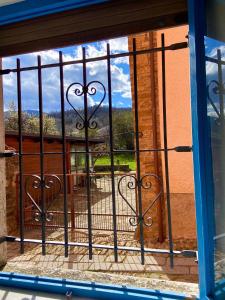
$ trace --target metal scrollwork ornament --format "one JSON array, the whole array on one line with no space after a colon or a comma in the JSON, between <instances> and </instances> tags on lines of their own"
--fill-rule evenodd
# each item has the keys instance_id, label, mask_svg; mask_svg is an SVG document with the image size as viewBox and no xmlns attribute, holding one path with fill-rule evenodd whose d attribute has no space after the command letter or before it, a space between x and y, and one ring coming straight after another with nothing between
<instances>
[{"instance_id":1,"label":"metal scrollwork ornament","mask_svg":"<svg viewBox=\"0 0 225 300\"><path fill-rule=\"evenodd\" d=\"M93 118L99 108L102 104L105 99L106 95L106 90L104 85L99 81L91 81L85 86L78 82L75 82L69 85L66 92L66 99L69 104L75 112L79 118L79 122L78 120L75 125L76 129L81 130L85 128L86 127L90 129L96 129L98 125L96 121ZM80 97L85 95L85 94L89 96L94 96L96 95L98 91L96 87L96 85L100 87L100 91L104 95L99 99L98 104L90 115L91 116L87 116L87 119L76 109L74 103L74 99L71 98L74 97Z\"/></svg>"},{"instance_id":2,"label":"metal scrollwork ornament","mask_svg":"<svg viewBox=\"0 0 225 300\"><path fill-rule=\"evenodd\" d=\"M141 222L144 226L149 227L151 227L153 223L153 220L151 216L147 216L148 213L160 197L162 193L162 183L160 177L155 174L145 174L138 182L138 180L135 175L125 175L121 177L118 183L118 191L120 195L122 198L130 208L134 214L134 216L130 217L129 222L131 226L137 226L141 224ZM153 185L152 180L153 180L157 181L160 187L160 190L155 197L151 200L149 205L141 215L140 214L129 202L124 195L122 188L122 182L125 178L129 178L128 183L127 181L126 187L131 190L135 190L139 189L140 192L142 188L143 189L148 190L152 189Z\"/></svg>"},{"instance_id":3,"label":"metal scrollwork ornament","mask_svg":"<svg viewBox=\"0 0 225 300\"><path fill-rule=\"evenodd\" d=\"M41 176L37 175L31 175L26 179L25 186L25 192L28 197L32 203L34 211L33 214L33 220L36 222L41 222L44 220L47 222L52 222L54 217L52 213L48 211L50 207L54 202L56 200L57 196L61 191L62 187L60 178L58 176L54 175L48 175L43 178L43 180L42 181ZM53 199L46 205L45 211L43 211L41 206L32 194L33 189L34 190L41 191L42 189L45 190L54 190L55 194ZM45 199L41 199L41 201L45 201Z\"/></svg>"},{"instance_id":4,"label":"metal scrollwork ornament","mask_svg":"<svg viewBox=\"0 0 225 300\"><path fill-rule=\"evenodd\" d=\"M209 102L213 108L218 118L217 123L220 123L221 118L225 117L224 116L224 112L222 116L221 115L221 111L219 111L219 110L214 103L213 99L212 98L212 94L217 95L215 96L225 95L225 82L223 83L218 82L220 81L215 80L211 80L207 86L207 95Z\"/></svg>"}]
</instances>

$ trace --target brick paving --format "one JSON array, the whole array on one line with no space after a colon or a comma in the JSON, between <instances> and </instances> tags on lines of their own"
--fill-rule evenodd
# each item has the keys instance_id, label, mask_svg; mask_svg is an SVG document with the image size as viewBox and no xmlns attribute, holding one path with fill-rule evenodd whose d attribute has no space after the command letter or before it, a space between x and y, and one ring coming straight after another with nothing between
<instances>
[{"instance_id":1,"label":"brick paving","mask_svg":"<svg viewBox=\"0 0 225 300\"><path fill-rule=\"evenodd\" d=\"M195 282L197 281L197 266L193 258L188 258L176 257L173 270L170 267L168 255L155 255L145 254L145 265L141 264L140 252L124 251L118 251L118 262L115 262L113 250L101 249L93 249L93 258L89 261L88 248L72 247L69 248L69 256L64 258L64 247L57 245L46 245L46 255L42 257L42 252L41 245L30 244L26 244L24 254L19 254L19 244L11 243L8 246L8 262L7 267L15 271L24 267L48 269L54 270L59 268L65 270L69 270L103 272L114 274L130 274L135 276L139 276L161 278ZM104 178L104 185L101 177L96 181L97 189L96 194L100 191L102 197L93 203L92 207L92 211L106 213L111 213L112 209L111 204L112 200L109 192L110 180ZM109 245L113 245L114 239L112 231L106 231L100 229L92 231L93 244ZM140 247L139 242L134 239L134 233L133 229L129 232L117 232L118 245L129 247ZM73 242L88 243L88 230L75 230L69 229L69 241ZM46 228L47 240L60 241L64 241L64 228L53 229ZM27 228L25 232L25 238L41 239L41 227L36 228ZM121 197L117 199L117 207L122 215L127 209ZM82 208L80 200L77 200L81 211L86 212L87 208L84 203ZM97 228L101 228L101 221L100 218L96 224ZM128 198L131 204L133 200L132 194ZM167 244L157 246L161 248L168 247ZM124 182L123 190L128 182ZM126 221L129 227L129 220ZM118 189L115 194L118 195Z\"/></svg>"},{"instance_id":2,"label":"brick paving","mask_svg":"<svg viewBox=\"0 0 225 300\"><path fill-rule=\"evenodd\" d=\"M111 176L108 174L95 174L91 181L90 200L91 204L92 228L94 230L113 230L113 220L112 189ZM115 195L116 217L116 225L118 231L127 232L135 232L135 226L132 226L129 221L131 217L135 217L136 205L136 194L135 189L128 189L128 182L134 184L133 172L121 175L115 175ZM69 226L72 226L72 203L74 208L74 228L79 229L88 229L88 210L87 191L85 186L76 186L72 193L68 194L68 216ZM59 226L64 227L64 208L63 195L55 196L54 192L52 195L53 199L47 200L52 202L47 211L53 215L53 221L48 223L48 227ZM34 220L26 221L27 227L32 226L37 226L37 224ZM30 211L30 215L32 215L32 211Z\"/></svg>"},{"instance_id":3,"label":"brick paving","mask_svg":"<svg viewBox=\"0 0 225 300\"><path fill-rule=\"evenodd\" d=\"M157 278L172 279L190 282L197 282L197 265L193 258L189 258L175 257L174 264L174 268L170 267L169 255L155 255L145 254L145 265L141 264L140 252L118 251L118 262L116 263L114 259L114 255L112 250L102 249L93 249L93 257L90 261L87 248L70 247L68 257L64 257L64 248L61 246L46 245L46 255L42 257L42 252L41 245L26 245L24 254L19 254L19 244L10 243L8 246L8 265L16 271L18 267L20 268L24 265L28 266L32 268L35 267L47 269L55 269L60 268L66 270L91 271L97 271L111 273L128 274L136 276L152 277ZM108 241L104 241L101 237L94 236L94 243L103 244L108 245ZM132 242L123 242L122 244L126 246L138 246L138 243ZM56 239L56 232L53 232L54 240ZM60 238L63 233L59 231ZM51 240L51 235L49 235L49 240Z\"/></svg>"}]
</instances>

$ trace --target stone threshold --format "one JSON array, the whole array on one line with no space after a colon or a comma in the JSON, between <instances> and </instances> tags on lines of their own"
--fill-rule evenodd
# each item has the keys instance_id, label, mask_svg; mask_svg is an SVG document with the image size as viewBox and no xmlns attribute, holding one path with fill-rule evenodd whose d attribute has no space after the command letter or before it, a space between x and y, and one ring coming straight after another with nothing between
<instances>
[{"instance_id":1,"label":"stone threshold","mask_svg":"<svg viewBox=\"0 0 225 300\"><path fill-rule=\"evenodd\" d=\"M62 268L56 268L50 269L33 266L27 266L23 263L19 264L19 263L16 264L8 262L2 271L5 272L12 272L24 274L61 278L69 279L79 281L85 281L125 286L129 286L141 288L145 288L155 290L159 290L172 292L185 294L187 297L187 299L196 299L198 292L198 284L192 283L172 281L161 279L147 278L135 276L115 274L112 274L100 272L82 271L70 269L70 270Z\"/></svg>"},{"instance_id":2,"label":"stone threshold","mask_svg":"<svg viewBox=\"0 0 225 300\"><path fill-rule=\"evenodd\" d=\"M16 289L4 287L0 287L0 299L9 300L35 300L62 300L62 295L48 294L49 293L38 292L20 289ZM84 298L77 297L75 298L71 298L71 300L73 299L80 300L90 300L92 299ZM66 299L66 297L63 297L63 299Z\"/></svg>"}]
</instances>

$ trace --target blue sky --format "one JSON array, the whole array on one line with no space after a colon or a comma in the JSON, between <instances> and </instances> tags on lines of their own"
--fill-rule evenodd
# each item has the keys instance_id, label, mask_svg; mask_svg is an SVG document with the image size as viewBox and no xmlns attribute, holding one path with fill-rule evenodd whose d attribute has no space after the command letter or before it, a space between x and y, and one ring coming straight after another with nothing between
<instances>
[{"instance_id":1,"label":"blue sky","mask_svg":"<svg viewBox=\"0 0 225 300\"><path fill-rule=\"evenodd\" d=\"M217 58L217 50L220 49L221 51L222 59L225 60L225 47L224 42L221 42L207 37L205 40L206 56L210 57L211 58ZM213 80L217 80L218 82L218 65L215 63L210 62L206 62L206 74L207 84L208 84ZM219 111L219 95L216 95L213 91L214 86L215 88L215 84L211 84L210 87L210 96L213 102L216 106ZM214 116L217 117L217 115L211 104L209 102L208 107L208 115ZM224 82L225 84L225 66L223 66L222 69L223 76Z\"/></svg>"},{"instance_id":2,"label":"blue sky","mask_svg":"<svg viewBox=\"0 0 225 300\"><path fill-rule=\"evenodd\" d=\"M118 107L131 107L131 91L129 65L129 57L111 59L112 86L113 100L113 106ZM48 112L60 110L59 68L52 68L43 70L43 101L44 111ZM33 53L19 56L22 67L37 65L37 55L41 55L43 64L50 63L57 63L59 58L59 50L63 51L63 57L64 61L74 60L82 58L82 46L73 46L65 48ZM21 74L22 88L22 102L24 110L38 110L38 94L37 71L28 71ZM112 53L128 52L128 39L125 37L116 39L83 45L86 49L87 57L98 57L106 54L106 47L108 41L110 44ZM107 68L106 61L87 63L87 78L88 82L96 80L102 82L107 89ZM3 82L4 92L5 110L7 110L11 102L17 103L16 74L11 74L4 76ZM74 82L78 82L82 83L82 64L77 65L64 66L65 92L69 85ZM89 105L98 104L103 94L103 90L100 85L95 85L98 91L95 97L89 97ZM71 101L76 108L83 108L83 97L76 97L71 91L69 95ZM3 58L3 68L16 68L16 57ZM106 98L102 105L108 105L108 98L106 94ZM71 108L67 104L66 109Z\"/></svg>"},{"instance_id":3,"label":"blue sky","mask_svg":"<svg viewBox=\"0 0 225 300\"><path fill-rule=\"evenodd\" d=\"M112 82L113 102L113 106L118 107L131 107L131 86L130 81L129 58L124 57L111 60ZM45 112L59 111L60 109L59 68L43 69L43 93L44 99L43 104ZM66 48L28 54L19 56L22 67L37 65L37 55L41 55L43 64L50 63L57 63L59 58L58 50L62 50L64 61L74 60L82 58L82 46L72 46ZM38 96L37 71L22 72L22 101L24 110L38 110ZM127 37L123 37L116 39L82 45L86 47L87 57L98 57L106 54L106 47L108 41L110 44L112 53L128 52L128 41ZM88 82L95 80L102 82L107 89L107 76L106 61L88 63L87 68L87 76ZM10 74L3 77L4 89L5 110L7 110L11 102L17 103L16 74ZM82 83L82 64L78 65L64 66L65 87L65 91L70 84L74 82L78 82ZM225 47L223 43L206 37L206 56L217 58L217 48L221 49L222 56L225 60ZM208 62L206 66L207 78L208 82L213 79L217 79L217 64ZM96 86L98 91L95 97L89 97L89 105L98 104L103 94L103 90L100 85ZM76 97L70 91L69 98L76 108L83 108L83 97ZM3 58L3 68L16 68L16 57ZM108 98L106 94L106 98L101 105L108 105ZM215 103L218 105L218 97L213 95ZM209 113L214 114L213 110L209 107ZM65 109L71 109L68 103ZM225 66L223 69L225 78Z\"/></svg>"}]
</instances>

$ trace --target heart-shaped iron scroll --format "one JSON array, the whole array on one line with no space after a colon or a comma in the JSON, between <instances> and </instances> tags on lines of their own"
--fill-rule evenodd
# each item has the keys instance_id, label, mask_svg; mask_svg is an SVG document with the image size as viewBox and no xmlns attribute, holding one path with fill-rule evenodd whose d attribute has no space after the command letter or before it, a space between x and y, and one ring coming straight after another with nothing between
<instances>
[{"instance_id":1,"label":"heart-shaped iron scroll","mask_svg":"<svg viewBox=\"0 0 225 300\"><path fill-rule=\"evenodd\" d=\"M66 94L66 99L69 104L76 113L80 120L75 125L78 130L81 130L87 127L90 129L96 129L98 125L96 121L92 119L95 114L105 99L106 95L106 90L104 86L101 82L97 81L91 81L85 86L78 82L75 82L70 85L67 89ZM71 98L71 95L75 95L75 97L80 97L86 94L86 95L93 96L97 94L97 88L93 85L97 85L96 84L100 86L102 90L102 97L99 99L98 104L90 115L89 117L88 115L86 120L84 116L83 117L80 113L75 107L73 103L74 102Z\"/></svg>"},{"instance_id":2,"label":"heart-shaped iron scroll","mask_svg":"<svg viewBox=\"0 0 225 300\"><path fill-rule=\"evenodd\" d=\"M212 92L214 95L225 95L225 82L222 84L215 80L211 80L207 86L207 95L209 102L213 108L216 113L218 117L218 121L217 119L218 123L221 118L222 117L220 112L214 103L212 98L211 96Z\"/></svg>"},{"instance_id":3,"label":"heart-shaped iron scroll","mask_svg":"<svg viewBox=\"0 0 225 300\"><path fill-rule=\"evenodd\" d=\"M131 226L138 226L142 221L142 224L148 227L152 226L153 222L153 221L152 217L146 217L148 213L160 197L163 191L162 188L162 182L160 178L160 177L155 174L145 174L138 182L138 180L135 175L125 175L121 177L118 183L118 191L120 195L133 212L134 216L129 219L129 222ZM122 182L125 178L129 178L128 182L126 183L126 187L130 190L134 190L136 191L139 187L141 192L141 189L149 190L152 189L153 184L151 178L157 181L160 188L160 190L155 197L151 200L149 205L142 215L140 215L136 209L131 205L124 195L124 193L122 189Z\"/></svg>"},{"instance_id":4,"label":"heart-shaped iron scroll","mask_svg":"<svg viewBox=\"0 0 225 300\"><path fill-rule=\"evenodd\" d=\"M37 175L31 175L26 179L25 186L25 192L28 197L31 201L33 205L34 211L33 219L37 222L40 222L44 220L47 222L51 222L53 219L53 214L49 212L48 211L51 205L56 201L57 197L61 191L62 190L62 186L61 181L59 177L55 175L49 175L45 176L43 180L41 180L41 177ZM40 203L42 201L46 201L45 203L45 211L42 210L41 205L38 200L39 199L35 199L34 195L32 195L32 190L41 192L42 189L47 190L53 194L53 199L52 197L50 202L45 200L47 199L40 199ZM36 198L38 197L39 198L37 192L36 194Z\"/></svg>"}]
</instances>

